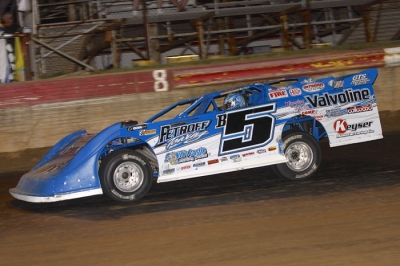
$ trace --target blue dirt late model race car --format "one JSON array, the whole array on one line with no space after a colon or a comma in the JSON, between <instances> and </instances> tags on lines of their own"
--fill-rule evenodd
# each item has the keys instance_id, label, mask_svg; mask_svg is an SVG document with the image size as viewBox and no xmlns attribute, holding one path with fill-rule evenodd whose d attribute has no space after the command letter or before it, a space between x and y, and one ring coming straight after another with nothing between
<instances>
[{"instance_id":1,"label":"blue dirt late model race car","mask_svg":"<svg viewBox=\"0 0 400 266\"><path fill-rule=\"evenodd\" d=\"M369 69L358 73L337 78L331 77L314 80L306 77L291 77L229 89L178 102L140 124L135 121L118 122L96 134L88 133L84 130L68 135L53 147L31 171L22 176L16 188L10 189L10 193L17 199L30 202L52 202L100 194L104 193L114 200L125 202L139 199L149 192L154 177L159 183L271 165L274 173L283 178L291 180L301 180L309 177L317 171L321 161L321 152L318 141L327 136L331 147L374 140L382 138L382 132L373 85L378 73L377 69Z\"/></svg>"}]
</instances>

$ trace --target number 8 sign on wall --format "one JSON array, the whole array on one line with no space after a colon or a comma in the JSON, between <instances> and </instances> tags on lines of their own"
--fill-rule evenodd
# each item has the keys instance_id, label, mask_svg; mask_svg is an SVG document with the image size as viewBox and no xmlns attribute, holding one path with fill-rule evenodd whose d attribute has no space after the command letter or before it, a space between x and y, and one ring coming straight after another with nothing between
<instances>
[{"instance_id":1,"label":"number 8 sign on wall","mask_svg":"<svg viewBox=\"0 0 400 266\"><path fill-rule=\"evenodd\" d=\"M167 71L165 70L154 70L152 73L152 75L154 79L154 90L155 92L168 91L169 89L169 85L167 79Z\"/></svg>"}]
</instances>

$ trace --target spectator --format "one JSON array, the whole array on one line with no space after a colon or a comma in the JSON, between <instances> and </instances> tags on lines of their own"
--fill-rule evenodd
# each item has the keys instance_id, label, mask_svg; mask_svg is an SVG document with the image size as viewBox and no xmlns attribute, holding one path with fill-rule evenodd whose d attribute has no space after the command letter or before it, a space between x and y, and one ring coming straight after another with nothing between
<instances>
[{"instance_id":1,"label":"spectator","mask_svg":"<svg viewBox=\"0 0 400 266\"><path fill-rule=\"evenodd\" d=\"M9 13L5 13L2 18L3 22L4 29L4 33L10 33L21 32L22 30L22 28L16 23L14 23L14 19L13 14L8 12Z\"/></svg>"},{"instance_id":2,"label":"spectator","mask_svg":"<svg viewBox=\"0 0 400 266\"><path fill-rule=\"evenodd\" d=\"M141 0L134 0L133 3L133 14L134 16L138 15L138 11L139 1ZM157 10L158 14L161 14L162 12L162 4L163 0L157 0ZM145 3L148 0L144 0Z\"/></svg>"},{"instance_id":3,"label":"spectator","mask_svg":"<svg viewBox=\"0 0 400 266\"><path fill-rule=\"evenodd\" d=\"M20 63L24 61L20 61L22 57L20 46L19 45L17 51L15 50L16 46L16 42L15 37L5 39L1 46L5 49L1 51L2 55L0 57L0 63L2 66L0 72L0 79L2 83L6 83L15 81L19 77L15 77L16 70L19 71L16 67L16 63ZM14 22L14 17L12 13L8 12L2 16L2 22L5 34L11 34L22 31L22 28L18 24ZM16 56L16 52L18 52L18 56ZM18 40L18 44L20 44L19 39ZM18 60L18 62L15 61Z\"/></svg>"},{"instance_id":4,"label":"spectator","mask_svg":"<svg viewBox=\"0 0 400 266\"><path fill-rule=\"evenodd\" d=\"M177 7L179 12L181 12L186 11L185 7L188 1L189 0L182 0L179 4L178 0L171 0L172 3Z\"/></svg>"}]
</instances>

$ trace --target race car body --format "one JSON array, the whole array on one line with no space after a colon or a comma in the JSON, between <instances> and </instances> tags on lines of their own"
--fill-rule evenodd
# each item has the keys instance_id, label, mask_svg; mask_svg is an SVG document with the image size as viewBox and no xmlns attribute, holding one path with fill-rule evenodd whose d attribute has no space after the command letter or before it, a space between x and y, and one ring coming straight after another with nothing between
<instances>
[{"instance_id":1,"label":"race car body","mask_svg":"<svg viewBox=\"0 0 400 266\"><path fill-rule=\"evenodd\" d=\"M96 134L90 134L83 130L74 133L66 137L53 147L43 159L29 172L22 177L16 188L11 189L10 193L17 199L32 202L49 202L76 198L104 193L117 201L131 201L143 197L151 187L153 177L159 182L165 182L271 165L273 170L277 175L290 180L299 180L307 178L316 172L321 160L321 153L318 142L325 137L329 138L330 147L375 140L383 137L373 85L378 73L377 69L369 69L358 73L337 78L331 77L316 80L306 77L293 77L253 84L207 94L197 98L180 101L140 124L135 121L126 121L117 123Z\"/></svg>"}]
</instances>

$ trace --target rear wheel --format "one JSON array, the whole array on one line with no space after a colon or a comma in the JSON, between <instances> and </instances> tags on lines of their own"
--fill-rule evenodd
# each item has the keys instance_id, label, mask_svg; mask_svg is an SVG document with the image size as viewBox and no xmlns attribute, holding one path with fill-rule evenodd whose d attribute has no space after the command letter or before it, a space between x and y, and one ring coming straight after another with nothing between
<instances>
[{"instance_id":1,"label":"rear wheel","mask_svg":"<svg viewBox=\"0 0 400 266\"><path fill-rule=\"evenodd\" d=\"M308 178L314 174L317 170L321 162L321 150L318 142L310 134L303 132L294 132L285 136L283 140L283 147L285 155L289 162L280 164L274 165L272 167L273 172L280 177L285 179L294 180L302 180Z\"/></svg>"},{"instance_id":2,"label":"rear wheel","mask_svg":"<svg viewBox=\"0 0 400 266\"><path fill-rule=\"evenodd\" d=\"M99 173L103 191L106 195L115 200L122 202L134 201L144 196L149 190L152 183L151 168L146 158L137 152L127 149L122 149L111 153L104 159L100 166Z\"/></svg>"}]
</instances>

